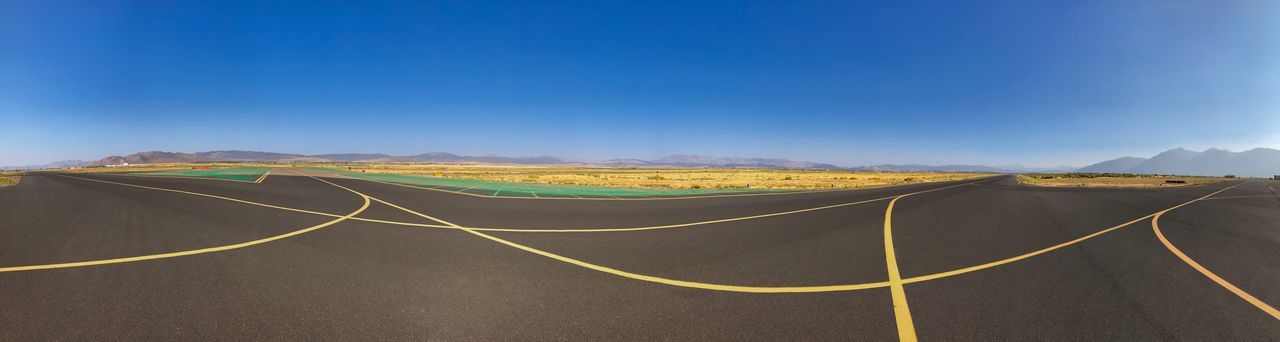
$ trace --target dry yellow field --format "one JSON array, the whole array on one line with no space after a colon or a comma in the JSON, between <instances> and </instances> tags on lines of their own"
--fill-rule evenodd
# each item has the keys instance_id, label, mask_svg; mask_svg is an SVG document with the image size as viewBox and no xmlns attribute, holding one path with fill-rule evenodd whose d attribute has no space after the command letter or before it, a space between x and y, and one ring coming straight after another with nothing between
<instances>
[{"instance_id":1,"label":"dry yellow field","mask_svg":"<svg viewBox=\"0 0 1280 342\"><path fill-rule=\"evenodd\" d=\"M1025 184L1059 187L1087 187L1144 188L1167 187L1187 186L1219 182L1231 180L1227 178L1211 177L1177 176L1147 175L1103 174L1025 174L1018 176L1019 181ZM1168 181L1183 181L1186 183L1168 183Z\"/></svg>"},{"instance_id":2,"label":"dry yellow field","mask_svg":"<svg viewBox=\"0 0 1280 342\"><path fill-rule=\"evenodd\" d=\"M0 187L7 186L17 185L20 181L22 177L21 173L17 172L0 172Z\"/></svg>"},{"instance_id":3,"label":"dry yellow field","mask_svg":"<svg viewBox=\"0 0 1280 342\"><path fill-rule=\"evenodd\" d=\"M375 173L408 174L450 178L532 183L666 189L765 189L788 190L874 187L911 183L946 181L989 176L989 174L965 173L892 172L819 171L801 170L733 169L610 168L606 167L576 166L460 165L418 164L353 165L351 170Z\"/></svg>"},{"instance_id":4,"label":"dry yellow field","mask_svg":"<svg viewBox=\"0 0 1280 342\"><path fill-rule=\"evenodd\" d=\"M357 172L422 175L447 178L530 183L661 189L741 189L806 190L840 188L858 188L956 180L989 176L989 174L969 173L832 171L714 168L621 168L586 166L548 166L457 164L357 164L353 165L315 164L208 163L204 164L169 163L132 165L125 167L105 167L64 169L59 172L129 172L182 170L197 166L212 166L216 167L243 166L351 169Z\"/></svg>"}]
</instances>

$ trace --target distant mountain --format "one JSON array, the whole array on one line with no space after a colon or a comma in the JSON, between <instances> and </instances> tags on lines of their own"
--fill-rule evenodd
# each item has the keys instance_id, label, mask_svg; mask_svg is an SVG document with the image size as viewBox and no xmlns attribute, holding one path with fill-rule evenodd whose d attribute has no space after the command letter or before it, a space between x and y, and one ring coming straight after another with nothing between
<instances>
[{"instance_id":1,"label":"distant mountain","mask_svg":"<svg viewBox=\"0 0 1280 342\"><path fill-rule=\"evenodd\" d=\"M629 159L614 159L591 162L570 162L555 157L543 156L536 157L468 156L442 152L433 152L414 155L398 156L383 154L355 153L309 155L251 151L216 151L192 153L179 153L155 151L137 153L126 156L112 156L88 163L72 161L40 166L12 167L7 169L33 169L76 166L91 166L150 163L191 163L225 161L237 161L279 163L302 162L322 162L481 163L542 165L579 164L620 167L706 167L883 171L977 172L996 173L1059 172L1094 172L1211 175L1268 176L1280 173L1280 150L1260 148L1238 153L1219 149L1209 149L1201 153L1179 148L1161 153L1151 158L1126 157L1102 162L1074 170L1066 167L1036 168L1017 166L885 164L849 168L828 164L772 158L730 158L693 155L673 155L653 160Z\"/></svg>"},{"instance_id":2,"label":"distant mountain","mask_svg":"<svg viewBox=\"0 0 1280 342\"><path fill-rule=\"evenodd\" d=\"M852 168L852 170L863 171L898 172L909 172L913 171L922 172L967 172L990 173L1014 173L1037 172L1061 172L1062 168L1032 168L1016 166L995 167L980 165L930 165L908 164L883 164L879 165L864 166Z\"/></svg>"},{"instance_id":3,"label":"distant mountain","mask_svg":"<svg viewBox=\"0 0 1280 342\"><path fill-rule=\"evenodd\" d=\"M112 156L83 164L87 166L94 166L149 163L191 163L224 161L239 162L261 162L276 163L299 162L371 162L476 163L544 165L571 164L563 159L548 156L528 157L513 157L486 155L482 156L468 156L442 152L434 152L404 156L381 154L354 153L309 155L251 151L230 150L190 153L180 153L153 151L137 153L126 156ZM651 161L636 159L617 159L595 162L573 162L572 164L630 167L724 167L794 169L843 169L837 165L772 158L722 158L693 155L674 155Z\"/></svg>"},{"instance_id":4,"label":"distant mountain","mask_svg":"<svg viewBox=\"0 0 1280 342\"><path fill-rule=\"evenodd\" d=\"M1191 161L1197 157L1200 153L1180 148L1175 149L1163 152L1129 169L1129 173L1143 173L1148 174L1171 173L1176 173Z\"/></svg>"},{"instance_id":5,"label":"distant mountain","mask_svg":"<svg viewBox=\"0 0 1280 342\"><path fill-rule=\"evenodd\" d=\"M604 166L623 167L633 167L650 166L654 165L654 162L644 160L636 159L609 159L611 160L599 161L592 164Z\"/></svg>"},{"instance_id":6,"label":"distant mountain","mask_svg":"<svg viewBox=\"0 0 1280 342\"><path fill-rule=\"evenodd\" d=\"M392 156L384 154L371 154L349 153L345 153L341 154L326 154L306 156L309 157L323 159L333 161L339 161L346 162L370 160L392 158Z\"/></svg>"},{"instance_id":7,"label":"distant mountain","mask_svg":"<svg viewBox=\"0 0 1280 342\"><path fill-rule=\"evenodd\" d=\"M230 150L228 151L220 151L200 152L194 154L209 160L220 161L272 161L284 159L306 157L303 155L266 152Z\"/></svg>"},{"instance_id":8,"label":"distant mountain","mask_svg":"<svg viewBox=\"0 0 1280 342\"><path fill-rule=\"evenodd\" d=\"M1106 161L1090 165L1076 170L1076 172L1103 173L1123 173L1128 170L1132 169L1138 165L1148 160L1147 158L1131 157L1122 157L1115 159Z\"/></svg>"},{"instance_id":9,"label":"distant mountain","mask_svg":"<svg viewBox=\"0 0 1280 342\"><path fill-rule=\"evenodd\" d=\"M267 152L230 150L190 153L180 153L153 151L136 153L126 156L111 156L95 161L81 164L85 166L94 166L149 163L192 163L226 161L231 162L261 162L274 163L297 162L419 162L442 163L491 163L514 164L563 164L565 161L552 157L465 156L439 152L435 152L409 156L395 156L384 154L351 153L308 155Z\"/></svg>"},{"instance_id":10,"label":"distant mountain","mask_svg":"<svg viewBox=\"0 0 1280 342\"><path fill-rule=\"evenodd\" d=\"M652 161L650 165L688 167L740 167L794 169L842 169L841 167L829 164L786 160L773 158L720 158L696 155L673 155Z\"/></svg>"},{"instance_id":11,"label":"distant mountain","mask_svg":"<svg viewBox=\"0 0 1280 342\"><path fill-rule=\"evenodd\" d=\"M1200 152L1178 148L1163 152L1149 159L1129 157L1106 161L1081 168L1077 172L1100 172L1123 173L1219 176L1230 174L1239 176L1264 177L1280 174L1280 150L1261 148L1240 152L1235 152L1213 148Z\"/></svg>"},{"instance_id":12,"label":"distant mountain","mask_svg":"<svg viewBox=\"0 0 1280 342\"><path fill-rule=\"evenodd\" d=\"M111 156L92 162L86 163L85 166L118 165L126 163L132 164L153 163L182 163L209 162L210 160L198 154L180 153L156 151L150 151L132 154L127 156Z\"/></svg>"},{"instance_id":13,"label":"distant mountain","mask_svg":"<svg viewBox=\"0 0 1280 342\"><path fill-rule=\"evenodd\" d=\"M11 166L6 166L0 167L0 170L34 170L41 169L64 168L81 166L86 162L78 160L67 160L65 161L59 161L47 164L39 165Z\"/></svg>"}]
</instances>

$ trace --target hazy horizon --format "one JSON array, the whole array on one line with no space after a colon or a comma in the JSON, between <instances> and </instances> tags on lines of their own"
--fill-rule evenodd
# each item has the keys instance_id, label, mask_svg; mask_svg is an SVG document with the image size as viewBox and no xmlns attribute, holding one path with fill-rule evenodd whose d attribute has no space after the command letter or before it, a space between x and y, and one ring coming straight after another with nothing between
<instances>
[{"instance_id":1,"label":"hazy horizon","mask_svg":"<svg viewBox=\"0 0 1280 342\"><path fill-rule=\"evenodd\" d=\"M579 160L653 159L672 154L778 158L852 166L883 164L966 164L1037 167L1082 166L1123 156L1148 157L1171 148L1243 150L1280 147L1280 37L1280 3L1110 2L1033 3L993 2L960 6L839 4L537 3L454 3L395 6L375 2L329 5L243 2L85 3L0 2L0 166L38 165L61 160L89 160L144 151L187 152L241 150L304 154L349 153L413 154L438 151L469 155L548 156Z\"/></svg>"}]
</instances>

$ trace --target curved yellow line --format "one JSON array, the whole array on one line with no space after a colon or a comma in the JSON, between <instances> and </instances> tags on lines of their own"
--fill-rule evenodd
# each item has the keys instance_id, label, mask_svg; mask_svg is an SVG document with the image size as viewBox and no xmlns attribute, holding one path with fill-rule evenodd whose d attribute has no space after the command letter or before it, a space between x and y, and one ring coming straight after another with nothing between
<instances>
[{"instance_id":1,"label":"curved yellow line","mask_svg":"<svg viewBox=\"0 0 1280 342\"><path fill-rule=\"evenodd\" d=\"M0 267L0 272L10 272L40 270L90 266L132 262L185 256L224 251L242 248L274 241L302 234L323 228L351 218L367 209L370 204L370 198L361 194L364 201L363 206L352 212L330 221L282 234L269 237L235 244L213 247L182 251L129 257L62 263L34 265L20 266ZM337 186L339 186L317 178L315 179Z\"/></svg>"},{"instance_id":2,"label":"curved yellow line","mask_svg":"<svg viewBox=\"0 0 1280 342\"><path fill-rule=\"evenodd\" d=\"M897 196L891 196L874 199L780 212L740 217L711 220L677 224L635 227L598 228L558 229L532 229L481 227L466 227L473 230L482 231L511 232L524 233L591 233L641 231L678 228L755 219L795 214L862 204L892 199ZM334 217L340 217L340 215L274 205L209 194L180 190L101 180L58 174L61 176L102 183L192 195L224 200L282 210ZM459 229L453 226L424 224L376 219L352 217L353 220L386 224L445 229ZM974 183L965 183L944 187L919 191L907 194L911 195L947 189Z\"/></svg>"},{"instance_id":3,"label":"curved yellow line","mask_svg":"<svg viewBox=\"0 0 1280 342\"><path fill-rule=\"evenodd\" d=\"M369 200L377 201L397 209L444 224L445 226L365 219L343 216L350 219L410 226L418 226L461 230L508 246L553 259L586 268L628 278L682 287L735 292L764 293L802 293L848 291L888 287L892 286L889 281L854 284L776 287L740 286L678 280L633 273L574 259L516 243L490 235L482 233L483 228L468 228L426 215L364 194L319 178L308 176L354 193L366 198L366 208ZM901 280L902 285L953 276L1002 265L1025 259L1078 243L1152 217L1155 213L1069 241L1046 248L1010 258L950 271L909 278ZM196 195L285 210L329 216L335 216L331 214L277 206L212 195L169 189L151 187L61 175L67 177L114 184ZM1241 185L1237 184L1214 192L1197 199L1176 206L1165 210L1172 210ZM921 192L935 191L945 189L939 188ZM524 232L528 230L513 230L517 232Z\"/></svg>"},{"instance_id":4,"label":"curved yellow line","mask_svg":"<svg viewBox=\"0 0 1280 342\"><path fill-rule=\"evenodd\" d=\"M1062 243L1021 255L974 266L943 272L904 279L904 283L913 283L953 276L998 266L1018 261L1056 250L1065 247L1073 245L1098 236L1120 229L1154 216L1158 213L1153 213L1109 228L1093 233ZM1222 189L1196 199L1186 202L1165 210L1166 211L1178 208L1195 202L1222 192L1240 185L1239 184Z\"/></svg>"},{"instance_id":5,"label":"curved yellow line","mask_svg":"<svg viewBox=\"0 0 1280 342\"><path fill-rule=\"evenodd\" d=\"M425 218L448 225L477 236L508 246L545 257L593 270L632 279L681 287L734 292L757 293L808 293L858 290L885 287L889 286L889 282L881 282L857 284L818 286L790 286L776 287L728 285L678 280L634 273L591 263L567 257L513 242L490 235L421 213L375 198L370 197L375 201L388 205L400 210Z\"/></svg>"},{"instance_id":6,"label":"curved yellow line","mask_svg":"<svg viewBox=\"0 0 1280 342\"><path fill-rule=\"evenodd\" d=\"M893 208L898 200L910 195L902 195L891 200L886 209L884 217L883 232L885 255L896 325L900 341L917 341L915 330L898 265L893 240L891 220Z\"/></svg>"},{"instance_id":7,"label":"curved yellow line","mask_svg":"<svg viewBox=\"0 0 1280 342\"><path fill-rule=\"evenodd\" d=\"M639 274L599 265L567 257L509 241L405 208L373 197L374 200L415 215L429 219L508 246L560 261L597 271L633 279L675 286L710 290L757 293L803 293L848 291L897 286L958 275L1001 265L1028 258L1078 243L1086 240L1135 223L1155 215L1151 214L1135 220L1047 248L1022 255L998 261L951 271L893 281L853 284L809 286L769 287L755 286L741 286L685 281ZM1235 187L1231 186L1201 197L1206 198ZM1196 199L1165 210L1175 209L1197 201ZM906 309L905 294L902 294L902 308ZM906 316L898 314L899 323L903 317L909 318L909 310ZM890 238L885 241L887 249L892 242ZM889 224L886 219L886 230Z\"/></svg>"},{"instance_id":8,"label":"curved yellow line","mask_svg":"<svg viewBox=\"0 0 1280 342\"><path fill-rule=\"evenodd\" d=\"M1152 220L1152 227L1155 234L1162 244L1176 256L1197 271L1222 287L1276 319L1280 321L1280 311L1227 281L1206 268L1182 252L1165 237L1160 228L1158 222L1162 215L1173 209L1169 209L1155 214Z\"/></svg>"},{"instance_id":9,"label":"curved yellow line","mask_svg":"<svg viewBox=\"0 0 1280 342\"><path fill-rule=\"evenodd\" d=\"M223 200L281 210L312 214L316 215L334 217L342 217L342 215L292 208L250 201L227 197L188 191L140 185L88 178L59 174L53 174L58 176L108 184L132 187L153 190L171 192ZM351 218L355 220L360 218ZM319 178L311 177L319 180ZM333 184L326 181L326 183Z\"/></svg>"},{"instance_id":10,"label":"curved yellow line","mask_svg":"<svg viewBox=\"0 0 1280 342\"><path fill-rule=\"evenodd\" d=\"M812 293L861 290L897 286L895 297L895 310L897 314L900 336L914 337L914 328L910 323L909 311L904 313L907 321L903 322L904 312L899 310L899 302L897 298L902 298L901 309L906 311L905 298L901 288L902 283L901 279L892 279L897 270L890 266L890 281L853 284L807 286L745 286L697 282L666 278L629 272L568 257L496 237L403 207L365 194L360 194L376 201L408 213L447 225L466 232L504 245L552 259L596 271L632 279L680 287L732 292L755 293ZM892 203L901 198L916 194L945 189L940 188L896 196L886 212L888 216L892 209ZM885 240L887 249L886 258L893 258L891 237ZM885 229L887 234L890 224L886 215Z\"/></svg>"}]
</instances>

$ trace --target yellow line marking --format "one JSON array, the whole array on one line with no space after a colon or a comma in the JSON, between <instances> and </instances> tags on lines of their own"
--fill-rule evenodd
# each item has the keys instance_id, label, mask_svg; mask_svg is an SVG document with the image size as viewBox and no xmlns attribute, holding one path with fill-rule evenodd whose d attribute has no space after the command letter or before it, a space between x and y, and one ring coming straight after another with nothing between
<instances>
[{"instance_id":1,"label":"yellow line marking","mask_svg":"<svg viewBox=\"0 0 1280 342\"><path fill-rule=\"evenodd\" d=\"M623 200L638 201L661 200L676 200L710 198L755 196L805 194L865 190L870 189L887 188L893 186L857 188L831 189L825 190L806 190L760 193L732 194L716 194L692 196L652 197L636 198L632 197L624 198L614 196L604 197L592 197L586 198L578 196L574 198L558 197L500 197L468 193L464 192L391 182L352 177L339 174L338 176L351 179L417 189L450 193L483 198L517 199L532 200ZM1000 175L947 181L941 181L938 183L971 180L975 182L1000 177Z\"/></svg>"},{"instance_id":2,"label":"yellow line marking","mask_svg":"<svg viewBox=\"0 0 1280 342\"><path fill-rule=\"evenodd\" d=\"M274 205L250 201L227 197L188 191L148 186L126 183L95 179L61 174L52 174L57 176L116 185L161 191L171 192L223 200L252 205L282 210L332 217L342 217L342 215L293 208ZM361 218L353 217L351 219L359 220Z\"/></svg>"},{"instance_id":3,"label":"yellow line marking","mask_svg":"<svg viewBox=\"0 0 1280 342\"><path fill-rule=\"evenodd\" d=\"M590 263L556 254L513 242L490 235L437 218L414 211L367 195L362 195L397 209L444 224L477 236L511 247L556 260L589 269L632 279L681 287L734 292L757 293L802 293L844 291L878 288L888 286L887 282L841 285L773 287L728 285L678 280L633 273Z\"/></svg>"},{"instance_id":4,"label":"yellow line marking","mask_svg":"<svg viewBox=\"0 0 1280 342\"><path fill-rule=\"evenodd\" d=\"M1271 198L1274 196L1268 195L1259 195L1255 196L1232 196L1218 197L1208 198L1202 199L1202 201L1217 200L1229 199L1252 198Z\"/></svg>"},{"instance_id":5,"label":"yellow line marking","mask_svg":"<svg viewBox=\"0 0 1280 342\"><path fill-rule=\"evenodd\" d=\"M677 224L636 227L561 229L531 229L476 227L467 227L474 230L483 231L530 233L586 233L640 231L679 228L719 223L739 221L794 214L862 204L892 199L892 196L873 199L781 212ZM59 174L54 175L109 184L192 195L224 200L282 210L332 217L340 217L341 215L280 206L202 193L102 180ZM450 226L423 224L356 217L352 217L353 220L396 225L448 229L457 229ZM973 183L964 183L950 186L919 191L910 193L910 195L952 188Z\"/></svg>"},{"instance_id":6,"label":"yellow line marking","mask_svg":"<svg viewBox=\"0 0 1280 342\"><path fill-rule=\"evenodd\" d=\"M1197 271L1214 282L1276 319L1280 321L1280 311L1232 284L1206 268L1182 252L1165 237L1160 228L1158 222L1162 215L1167 212L1177 208L1172 208L1157 213L1152 219L1152 227L1156 236L1164 246L1180 259Z\"/></svg>"},{"instance_id":7,"label":"yellow line marking","mask_svg":"<svg viewBox=\"0 0 1280 342\"><path fill-rule=\"evenodd\" d=\"M943 272L904 279L903 283L907 284L926 281L953 276L998 266L1029 258L1065 247L1070 246L1095 237L1123 228L1152 217L1157 213L1153 213L1109 228L1049 247L1013 257L974 266ZM1239 184L1219 190L1191 201L1186 202L1165 210L1165 211L1175 209L1195 202L1201 199L1207 198L1240 185Z\"/></svg>"},{"instance_id":8,"label":"yellow line marking","mask_svg":"<svg viewBox=\"0 0 1280 342\"><path fill-rule=\"evenodd\" d=\"M255 181L254 182L254 183L259 184L261 183L270 175L271 171L268 171L265 173Z\"/></svg>"},{"instance_id":9,"label":"yellow line marking","mask_svg":"<svg viewBox=\"0 0 1280 342\"><path fill-rule=\"evenodd\" d=\"M324 228L337 223L351 218L367 209L370 204L370 198L361 194L364 200L363 205L358 209L348 214L326 222L290 232L265 238L235 244L183 251L119 258L75 262L35 265L0 267L0 273L7 272L27 271L100 265L122 263L169 258L224 251L242 248L265 243L287 238ZM360 194L354 191L315 177L315 179Z\"/></svg>"},{"instance_id":10,"label":"yellow line marking","mask_svg":"<svg viewBox=\"0 0 1280 342\"><path fill-rule=\"evenodd\" d=\"M348 219L400 225L463 230L509 246L557 260L598 271L634 279L676 286L724 291L774 293L789 292L826 292L859 290L886 287L890 286L889 281L870 283L815 286L785 287L755 287L713 284L675 280L632 273L592 264L561 256L480 233L488 229L460 227L455 225L440 226L349 217ZM1119 225L1053 246L1018 256L975 266L939 273L903 279L902 284L908 284L938 279L963 274L1006 264L1025 259L1078 243L1149 218L1156 214L1151 214ZM91 179L57 174L61 176L112 184L195 195L284 210L330 216L337 215L259 203L224 197L178 190ZM380 200L378 201L423 217L429 217ZM1206 198L1235 187L1231 186L1214 192L1201 198ZM1194 200L1169 209L1175 209L1196 201ZM526 232L530 231L517 229L510 232ZM342 186L326 181L324 182L337 186ZM353 190L341 187L355 193L360 193Z\"/></svg>"},{"instance_id":11,"label":"yellow line marking","mask_svg":"<svg viewBox=\"0 0 1280 342\"><path fill-rule=\"evenodd\" d=\"M898 200L909 195L903 195L894 198L890 201L886 209L884 219L884 248L892 300L898 334L900 341L916 341L917 339L913 322L910 312L897 262L892 235L891 222L892 213L894 206Z\"/></svg>"}]
</instances>

